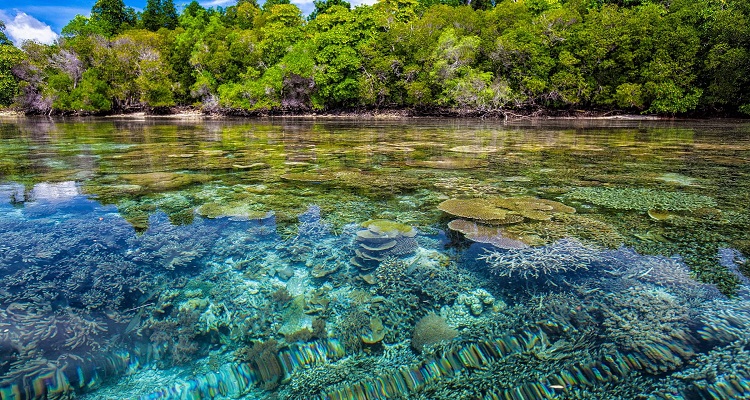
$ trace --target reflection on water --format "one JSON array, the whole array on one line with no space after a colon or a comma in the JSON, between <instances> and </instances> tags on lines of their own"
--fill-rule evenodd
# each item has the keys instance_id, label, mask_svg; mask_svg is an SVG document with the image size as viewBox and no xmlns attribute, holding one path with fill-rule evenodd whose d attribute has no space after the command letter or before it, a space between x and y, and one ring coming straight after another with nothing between
<instances>
[{"instance_id":1,"label":"reflection on water","mask_svg":"<svg viewBox=\"0 0 750 400\"><path fill-rule=\"evenodd\" d=\"M533 399L556 398L745 398L750 395L750 297L747 256L750 252L750 130L747 125L617 123L613 126L575 122L518 126L449 121L413 124L286 121L280 123L212 122L194 124L117 121L59 122L25 120L0 124L0 397L4 399L55 398L319 398L323 399L440 398Z\"/></svg>"}]
</instances>

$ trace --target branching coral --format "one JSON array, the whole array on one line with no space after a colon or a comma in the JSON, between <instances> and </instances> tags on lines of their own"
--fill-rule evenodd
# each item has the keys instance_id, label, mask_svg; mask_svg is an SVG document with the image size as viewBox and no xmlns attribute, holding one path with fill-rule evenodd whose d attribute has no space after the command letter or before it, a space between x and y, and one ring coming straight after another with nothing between
<instances>
[{"instance_id":1,"label":"branching coral","mask_svg":"<svg viewBox=\"0 0 750 400\"><path fill-rule=\"evenodd\" d=\"M601 308L604 319L605 338L618 344L623 350L637 354L645 361L641 367L651 373L659 373L673 370L683 364L684 360L695 355L691 345L695 340L688 326L689 318L688 308L675 297L662 290L631 287L619 293L613 293L606 296Z\"/></svg>"},{"instance_id":2,"label":"branching coral","mask_svg":"<svg viewBox=\"0 0 750 400\"><path fill-rule=\"evenodd\" d=\"M671 192L640 188L585 187L576 189L564 196L569 199L582 201L603 207L622 210L634 210L646 212L650 210L683 211L691 211L699 209L716 207L716 201L708 196L684 192Z\"/></svg>"},{"instance_id":3,"label":"branching coral","mask_svg":"<svg viewBox=\"0 0 750 400\"><path fill-rule=\"evenodd\" d=\"M128 255L135 263L157 265L167 270L173 270L190 266L196 260L207 253L213 246L218 237L219 224L199 221L185 227L177 227L169 223L164 214L157 214L151 217L149 229L140 237L129 239L130 245L136 248Z\"/></svg>"},{"instance_id":4,"label":"branching coral","mask_svg":"<svg viewBox=\"0 0 750 400\"><path fill-rule=\"evenodd\" d=\"M587 269L594 265L606 264L608 260L607 254L598 249L586 246L574 239L561 239L550 245L525 249L512 249L503 251L495 250L486 250L485 254L481 255L478 259L486 262L489 271L498 276L505 277L518 276L522 278L537 278L543 275L573 271L580 269Z\"/></svg>"}]
</instances>

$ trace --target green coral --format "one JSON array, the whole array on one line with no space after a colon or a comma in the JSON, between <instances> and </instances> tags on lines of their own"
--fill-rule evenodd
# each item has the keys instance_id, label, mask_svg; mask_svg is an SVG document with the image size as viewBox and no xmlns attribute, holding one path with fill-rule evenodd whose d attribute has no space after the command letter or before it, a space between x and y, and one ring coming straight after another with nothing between
<instances>
[{"instance_id":1,"label":"green coral","mask_svg":"<svg viewBox=\"0 0 750 400\"><path fill-rule=\"evenodd\" d=\"M643 188L619 188L597 187L585 187L575 189L564 197L568 199L577 200L608 208L622 210L634 210L647 212L648 210L691 211L702 208L716 207L716 201L710 197L691 193L662 191Z\"/></svg>"},{"instance_id":2,"label":"green coral","mask_svg":"<svg viewBox=\"0 0 750 400\"><path fill-rule=\"evenodd\" d=\"M372 231L379 232L395 232L400 233L406 235L413 235L415 229L409 225L404 224L394 221L383 219L375 219L373 220L369 220L363 223L362 222L362 227L366 228Z\"/></svg>"},{"instance_id":3,"label":"green coral","mask_svg":"<svg viewBox=\"0 0 750 400\"><path fill-rule=\"evenodd\" d=\"M196 212L201 215L208 218L229 217L237 217L245 219L263 219L268 218L271 214L267 211L260 210L256 209L261 205L250 203L246 201L230 201L228 202L216 202L206 203L197 208Z\"/></svg>"}]
</instances>

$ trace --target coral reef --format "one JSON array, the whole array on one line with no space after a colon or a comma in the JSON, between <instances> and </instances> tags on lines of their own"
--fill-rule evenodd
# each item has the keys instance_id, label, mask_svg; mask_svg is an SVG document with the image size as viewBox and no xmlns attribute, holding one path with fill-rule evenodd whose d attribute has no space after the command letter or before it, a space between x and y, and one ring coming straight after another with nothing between
<instances>
[{"instance_id":1,"label":"coral reef","mask_svg":"<svg viewBox=\"0 0 750 400\"><path fill-rule=\"evenodd\" d=\"M750 279L747 275L748 270L747 263L747 259L738 250L730 248L721 248L718 252L719 264L726 268L738 278L742 283L742 284L750 286Z\"/></svg>"},{"instance_id":2,"label":"coral reef","mask_svg":"<svg viewBox=\"0 0 750 400\"><path fill-rule=\"evenodd\" d=\"M456 219L448 223L448 227L452 230L463 234L465 238L474 242L490 244L501 249L521 249L529 247L524 241L509 237L505 230L499 227L479 224L472 221L461 219Z\"/></svg>"},{"instance_id":3,"label":"coral reef","mask_svg":"<svg viewBox=\"0 0 750 400\"><path fill-rule=\"evenodd\" d=\"M495 340L466 344L462 346L458 346L439 356L431 357L416 365L402 367L394 371L390 371L361 381L337 385L327 389L316 398L322 399L333 399L354 398L367 400L409 396L422 390L428 385L440 379L483 367L492 362L504 359L514 354L532 350L545 345L549 342L542 330L531 329L522 332L518 335L507 335Z\"/></svg>"},{"instance_id":4,"label":"coral reef","mask_svg":"<svg viewBox=\"0 0 750 400\"><path fill-rule=\"evenodd\" d=\"M259 210L259 205L250 203L245 201L238 201L234 202L220 202L206 203L198 207L195 211L200 215L209 218L215 218L226 217L238 220L249 220L268 221L268 225L273 225L275 221L273 221L274 213L267 211Z\"/></svg>"},{"instance_id":5,"label":"coral reef","mask_svg":"<svg viewBox=\"0 0 750 400\"><path fill-rule=\"evenodd\" d=\"M583 187L574 190L563 197L568 199L581 201L608 208L623 210L633 210L646 212L650 210L681 211L694 211L701 208L715 208L717 204L713 198L704 195L682 192L671 192L640 188Z\"/></svg>"},{"instance_id":6,"label":"coral reef","mask_svg":"<svg viewBox=\"0 0 750 400\"><path fill-rule=\"evenodd\" d=\"M486 161L470 158L461 158L439 157L440 158L435 158L423 160L409 160L404 163L405 165L413 167L419 167L450 170L473 169L483 167L487 165Z\"/></svg>"},{"instance_id":7,"label":"coral reef","mask_svg":"<svg viewBox=\"0 0 750 400\"><path fill-rule=\"evenodd\" d=\"M502 249L516 249L528 247L529 244L538 244L537 235L511 234L513 224L517 224L526 220L535 221L551 221L555 215L575 214L575 209L558 202L529 196L521 197L494 197L486 199L448 199L438 205L438 209L450 215L461 217L450 222L447 226L453 231L462 233L466 239L476 242L489 244ZM515 232L520 232L524 228L517 228Z\"/></svg>"},{"instance_id":8,"label":"coral reef","mask_svg":"<svg viewBox=\"0 0 750 400\"><path fill-rule=\"evenodd\" d=\"M605 140L588 134L586 144L571 132L553 129L536 138L511 136L516 127L474 131L472 139L444 137L437 143L424 131L398 130L396 143L382 134L380 122L342 148L336 141L282 121L283 133L265 126L212 122L204 127L184 126L212 139L194 141L181 133L145 147L126 134L102 151L70 131L58 159L48 150L55 139L30 137L45 153L9 157L32 173L23 182L77 175L30 186L0 184L0 376L0 397L63 398L106 398L408 398L417 400L458 398L675 399L747 397L750 376L746 367L749 323L747 278L748 183L743 144L731 155L715 153L709 166L701 157L671 157L676 138L684 156L706 145L707 135L663 139L670 151L660 154L648 129L619 128ZM86 146L85 165L75 172L69 146ZM79 194L96 194L103 205ZM17 173L5 159L2 171Z\"/></svg>"},{"instance_id":9,"label":"coral reef","mask_svg":"<svg viewBox=\"0 0 750 400\"><path fill-rule=\"evenodd\" d=\"M545 275L575 271L581 269L588 269L593 266L608 264L608 254L596 248L586 246L574 239L561 239L549 245L525 249L495 250L485 250L484 254L480 255L478 259L487 263L487 267L494 275L502 277L538 278Z\"/></svg>"},{"instance_id":10,"label":"coral reef","mask_svg":"<svg viewBox=\"0 0 750 400\"><path fill-rule=\"evenodd\" d=\"M167 270L183 269L193 266L197 260L208 253L219 236L221 225L205 223L198 221L184 228L179 228L171 224L164 214L153 214L149 220L149 228L139 237L129 239L129 245L134 248L128 253L128 258L138 264L144 264L152 267L159 266Z\"/></svg>"},{"instance_id":11,"label":"coral reef","mask_svg":"<svg viewBox=\"0 0 750 400\"><path fill-rule=\"evenodd\" d=\"M534 245L539 245L553 242L565 238L575 238L584 242L608 248L617 248L625 242L624 236L613 226L605 222L595 219L592 215L570 214L556 214L554 219L542 223L528 222L502 227L503 231L514 237L522 237L524 242Z\"/></svg>"},{"instance_id":12,"label":"coral reef","mask_svg":"<svg viewBox=\"0 0 750 400\"><path fill-rule=\"evenodd\" d=\"M222 365L217 371L193 378L186 382L180 382L152 393L142 396L142 400L193 398L210 399L217 395L233 397L237 397L245 393L253 386L260 385L266 390L274 389L282 380L287 380L297 370L338 359L344 356L344 350L336 340L328 340L306 344L294 345L276 352L276 342L260 343L253 346L252 350L242 356L243 362Z\"/></svg>"},{"instance_id":13,"label":"coral reef","mask_svg":"<svg viewBox=\"0 0 750 400\"><path fill-rule=\"evenodd\" d=\"M602 307L604 332L604 337L614 342L626 353L639 355L642 360L642 368L647 372L656 374L673 370L679 367L694 354L692 343L696 342L689 329L689 310L685 304L680 304L679 299L661 290L633 287L618 293L612 293L605 296L606 306Z\"/></svg>"},{"instance_id":14,"label":"coral reef","mask_svg":"<svg viewBox=\"0 0 750 400\"><path fill-rule=\"evenodd\" d=\"M149 173L127 174L123 174L119 176L131 185L136 185L140 187L145 191L149 191L172 190L197 183L209 181L211 179L210 175L200 174L191 174L171 172L147 172Z\"/></svg>"},{"instance_id":15,"label":"coral reef","mask_svg":"<svg viewBox=\"0 0 750 400\"><path fill-rule=\"evenodd\" d=\"M424 347L429 346L444 341L449 341L458 336L458 331L448 325L444 318L432 313L421 318L416 325L412 336L411 345L414 350L420 353L423 352Z\"/></svg>"},{"instance_id":16,"label":"coral reef","mask_svg":"<svg viewBox=\"0 0 750 400\"><path fill-rule=\"evenodd\" d=\"M280 176L284 180L297 182L318 183L330 181L335 179L335 176L321 172L314 173L312 172L299 172L295 173L287 173Z\"/></svg>"},{"instance_id":17,"label":"coral reef","mask_svg":"<svg viewBox=\"0 0 750 400\"><path fill-rule=\"evenodd\" d=\"M418 245L416 238L417 232L413 227L393 221L385 220L370 220L362 223L363 229L356 232L356 241L355 256L351 262L358 268L363 271L368 271L373 269L382 261L389 257L398 257L407 255L412 253L417 249Z\"/></svg>"},{"instance_id":18,"label":"coral reef","mask_svg":"<svg viewBox=\"0 0 750 400\"><path fill-rule=\"evenodd\" d=\"M476 199L451 199L443 201L438 205L438 209L450 215L461 218L481 221L488 224L502 224L508 213L507 209L497 206L492 202L488 200L478 198Z\"/></svg>"}]
</instances>

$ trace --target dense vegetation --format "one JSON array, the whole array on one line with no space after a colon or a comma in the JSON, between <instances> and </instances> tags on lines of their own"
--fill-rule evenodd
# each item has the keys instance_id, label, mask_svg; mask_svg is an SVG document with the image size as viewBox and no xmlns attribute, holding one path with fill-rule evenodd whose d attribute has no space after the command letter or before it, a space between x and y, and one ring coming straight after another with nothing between
<instances>
[{"instance_id":1,"label":"dense vegetation","mask_svg":"<svg viewBox=\"0 0 750 400\"><path fill-rule=\"evenodd\" d=\"M418 111L467 110L480 113L501 110L614 110L666 114L750 114L750 2L743 0L676 0L657 2L634 0L503 0L496 3L486 0L387 0L353 9L343 0L315 0L315 10L306 21L297 7L284 0L268 0L261 7L253 0L242 0L230 7L205 9L194 1L178 14L171 0L150 0L142 13L136 13L120 0L98 0L89 17L77 16L68 23L56 45L25 43L20 50L12 46L0 29L0 105L13 105L28 113L77 112L103 113L139 109L161 110L178 105L196 105L206 111L247 112L410 108Z\"/></svg>"}]
</instances>

